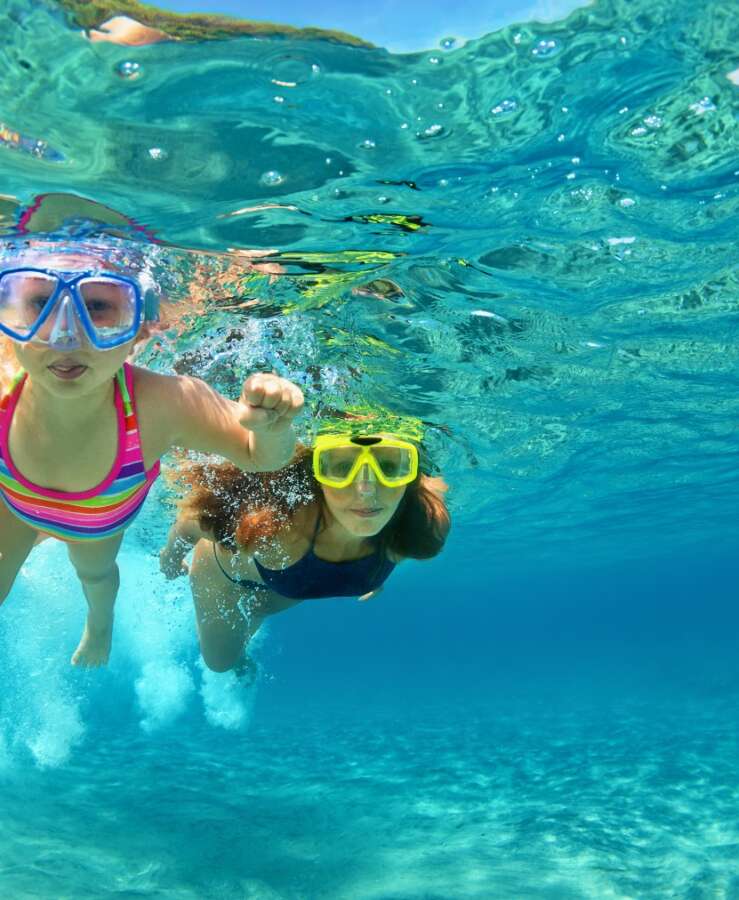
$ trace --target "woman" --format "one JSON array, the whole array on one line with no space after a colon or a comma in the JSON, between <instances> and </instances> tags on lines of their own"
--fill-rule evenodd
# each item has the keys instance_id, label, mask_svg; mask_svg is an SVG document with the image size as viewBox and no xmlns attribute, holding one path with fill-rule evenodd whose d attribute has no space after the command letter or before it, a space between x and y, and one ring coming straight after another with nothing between
<instances>
[{"instance_id":1,"label":"woman","mask_svg":"<svg viewBox=\"0 0 739 900\"><path fill-rule=\"evenodd\" d=\"M244 472L229 464L189 466L183 478L193 489L184 500L161 557L162 571L171 579L186 571L183 558L194 544L195 550L190 573L201 651L206 665L217 672L244 666L244 649L265 618L308 599L353 596L365 601L376 594L397 564L405 558L427 559L442 550L451 522L443 497L446 484L419 472L417 446L411 441L392 434L332 434L318 437L314 449L302 448L288 467L269 475Z\"/></svg>"}]
</instances>

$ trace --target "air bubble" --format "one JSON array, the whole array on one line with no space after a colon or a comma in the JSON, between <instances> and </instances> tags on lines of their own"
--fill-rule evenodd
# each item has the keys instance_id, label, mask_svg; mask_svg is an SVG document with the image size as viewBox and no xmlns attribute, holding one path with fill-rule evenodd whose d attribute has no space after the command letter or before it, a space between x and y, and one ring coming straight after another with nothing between
<instances>
[{"instance_id":1,"label":"air bubble","mask_svg":"<svg viewBox=\"0 0 739 900\"><path fill-rule=\"evenodd\" d=\"M417 137L422 140L431 139L440 136L444 133L444 127L440 124L433 124L417 134Z\"/></svg>"},{"instance_id":2,"label":"air bubble","mask_svg":"<svg viewBox=\"0 0 739 900\"><path fill-rule=\"evenodd\" d=\"M441 63L441 59L439 57L431 56L433 57L429 57L428 62L433 65L438 65Z\"/></svg>"},{"instance_id":3,"label":"air bubble","mask_svg":"<svg viewBox=\"0 0 739 900\"><path fill-rule=\"evenodd\" d=\"M541 39L532 50L531 53L538 58L547 58L556 54L560 49L557 41L550 39Z\"/></svg>"},{"instance_id":4,"label":"air bubble","mask_svg":"<svg viewBox=\"0 0 739 900\"><path fill-rule=\"evenodd\" d=\"M513 112L518 108L517 102L513 99L504 99L491 109L491 115L497 116Z\"/></svg>"},{"instance_id":5,"label":"air bubble","mask_svg":"<svg viewBox=\"0 0 739 900\"><path fill-rule=\"evenodd\" d=\"M126 80L134 80L139 78L144 73L139 63L134 61L127 60L119 63L115 66L115 71L118 76Z\"/></svg>"},{"instance_id":6,"label":"air bubble","mask_svg":"<svg viewBox=\"0 0 739 900\"><path fill-rule=\"evenodd\" d=\"M446 37L440 41L439 45L443 50L447 51L453 49L456 44L456 39L453 37Z\"/></svg>"},{"instance_id":7,"label":"air bubble","mask_svg":"<svg viewBox=\"0 0 739 900\"><path fill-rule=\"evenodd\" d=\"M148 153L151 158L158 161L162 161L167 159L168 155L167 151L162 148L158 147L152 147L148 149Z\"/></svg>"},{"instance_id":8,"label":"air bubble","mask_svg":"<svg viewBox=\"0 0 739 900\"><path fill-rule=\"evenodd\" d=\"M717 107L707 96L705 96L695 103L690 104L689 108L697 115L702 115L708 112L715 111Z\"/></svg>"},{"instance_id":9,"label":"air bubble","mask_svg":"<svg viewBox=\"0 0 739 900\"><path fill-rule=\"evenodd\" d=\"M278 186L283 183L285 179L282 174L275 170L269 170L261 175L259 180L261 185L268 187L273 187Z\"/></svg>"},{"instance_id":10,"label":"air bubble","mask_svg":"<svg viewBox=\"0 0 739 900\"><path fill-rule=\"evenodd\" d=\"M290 53L277 53L264 60L264 67L269 72L269 76L272 83L281 87L295 88L320 76L321 72L320 66L300 52L292 52Z\"/></svg>"}]
</instances>

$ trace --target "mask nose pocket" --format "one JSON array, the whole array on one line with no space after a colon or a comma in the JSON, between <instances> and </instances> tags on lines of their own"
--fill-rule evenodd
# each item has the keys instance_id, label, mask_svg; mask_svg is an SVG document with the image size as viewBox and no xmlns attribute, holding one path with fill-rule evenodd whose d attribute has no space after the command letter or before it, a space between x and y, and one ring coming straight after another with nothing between
<instances>
[{"instance_id":1,"label":"mask nose pocket","mask_svg":"<svg viewBox=\"0 0 739 900\"><path fill-rule=\"evenodd\" d=\"M52 314L53 323L48 341L49 345L55 349L71 350L79 348L81 344L79 328L77 317L71 297L66 293L61 299L57 308Z\"/></svg>"},{"instance_id":2,"label":"mask nose pocket","mask_svg":"<svg viewBox=\"0 0 739 900\"><path fill-rule=\"evenodd\" d=\"M358 484L366 489L375 487L377 481L377 477L375 472L369 464L365 462L361 467L355 479Z\"/></svg>"}]
</instances>

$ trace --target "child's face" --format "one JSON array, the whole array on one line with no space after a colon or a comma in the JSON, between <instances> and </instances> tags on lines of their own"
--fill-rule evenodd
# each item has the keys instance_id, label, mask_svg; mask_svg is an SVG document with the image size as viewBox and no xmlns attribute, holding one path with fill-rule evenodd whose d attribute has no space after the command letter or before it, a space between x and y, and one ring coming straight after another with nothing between
<instances>
[{"instance_id":1,"label":"child's face","mask_svg":"<svg viewBox=\"0 0 739 900\"><path fill-rule=\"evenodd\" d=\"M57 349L44 343L31 341L27 343L12 342L18 363L27 371L32 382L61 398L85 397L102 385L108 384L128 356L135 342L136 338L122 345L106 350L97 349L89 340L83 329L79 328L79 345L73 349ZM35 256L31 266L64 272L111 271L106 261L92 256L68 254L48 254Z\"/></svg>"}]
</instances>

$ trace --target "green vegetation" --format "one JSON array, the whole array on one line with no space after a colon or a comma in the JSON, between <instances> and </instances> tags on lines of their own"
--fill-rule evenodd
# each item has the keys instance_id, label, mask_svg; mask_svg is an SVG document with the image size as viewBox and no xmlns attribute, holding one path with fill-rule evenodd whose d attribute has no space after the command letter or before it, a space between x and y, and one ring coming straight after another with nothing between
<instances>
[{"instance_id":1,"label":"green vegetation","mask_svg":"<svg viewBox=\"0 0 739 900\"><path fill-rule=\"evenodd\" d=\"M196 41L222 39L244 35L277 36L308 40L325 40L354 46L369 47L374 45L346 33L315 28L297 28L293 26L237 19L226 16L205 14L180 14L161 10L134 0L57 0L74 24L85 29L95 29L112 17L119 15L127 16L147 26L158 29L181 41Z\"/></svg>"}]
</instances>

